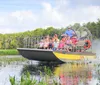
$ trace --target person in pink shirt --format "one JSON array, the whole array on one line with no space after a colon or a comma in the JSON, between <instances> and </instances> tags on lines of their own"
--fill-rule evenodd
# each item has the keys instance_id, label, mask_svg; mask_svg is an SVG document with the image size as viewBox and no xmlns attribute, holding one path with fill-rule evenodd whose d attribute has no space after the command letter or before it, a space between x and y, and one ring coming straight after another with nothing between
<instances>
[{"instance_id":1,"label":"person in pink shirt","mask_svg":"<svg viewBox=\"0 0 100 85\"><path fill-rule=\"evenodd\" d=\"M64 49L65 41L66 41L66 37L63 37L60 42L58 48L60 49Z\"/></svg>"},{"instance_id":2,"label":"person in pink shirt","mask_svg":"<svg viewBox=\"0 0 100 85\"><path fill-rule=\"evenodd\" d=\"M68 50L66 51L69 52L69 48L72 47L72 42L69 36L68 37L67 35L65 44L64 49Z\"/></svg>"}]
</instances>

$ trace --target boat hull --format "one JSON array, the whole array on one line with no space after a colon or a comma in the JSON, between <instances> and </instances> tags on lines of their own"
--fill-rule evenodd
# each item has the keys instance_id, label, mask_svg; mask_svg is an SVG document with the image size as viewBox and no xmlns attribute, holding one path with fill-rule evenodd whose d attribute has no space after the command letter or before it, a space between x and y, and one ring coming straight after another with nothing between
<instances>
[{"instance_id":1,"label":"boat hull","mask_svg":"<svg viewBox=\"0 0 100 85\"><path fill-rule=\"evenodd\" d=\"M19 48L17 49L22 56L30 60L46 61L64 61L65 62L67 60L86 60L95 59L96 58L96 54L91 52L82 52L84 53L78 52L73 52L59 51L48 50L50 49L46 50L48 49L38 49L24 48Z\"/></svg>"},{"instance_id":2,"label":"boat hull","mask_svg":"<svg viewBox=\"0 0 100 85\"><path fill-rule=\"evenodd\" d=\"M23 48L19 48L17 49L22 56L30 60L34 60L43 61L61 61L54 55L52 50L47 50L39 49L35 49Z\"/></svg>"}]
</instances>

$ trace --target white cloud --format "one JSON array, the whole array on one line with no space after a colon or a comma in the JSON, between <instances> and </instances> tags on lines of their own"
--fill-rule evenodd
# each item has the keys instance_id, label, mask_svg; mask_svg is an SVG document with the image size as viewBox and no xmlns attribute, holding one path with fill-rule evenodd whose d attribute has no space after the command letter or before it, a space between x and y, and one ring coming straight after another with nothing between
<instances>
[{"instance_id":1,"label":"white cloud","mask_svg":"<svg viewBox=\"0 0 100 85\"><path fill-rule=\"evenodd\" d=\"M98 18L100 18L100 6L92 6L94 5L84 6L77 7L75 8L71 7L70 1L68 0L59 0L59 1L57 0L55 4L56 5L53 5L47 2L42 2L41 5L43 8L40 10L38 10L38 13L36 13L31 10L16 10L12 12L5 12L1 15L0 13L0 33L18 32L20 31L33 30L34 28L50 26L59 27L65 27L69 25L69 24L73 24L79 22L77 23L82 23L86 22L84 23L91 21L97 21Z\"/></svg>"},{"instance_id":2,"label":"white cloud","mask_svg":"<svg viewBox=\"0 0 100 85\"><path fill-rule=\"evenodd\" d=\"M37 20L38 20L36 15L34 15L32 11L14 11L16 12L7 13L7 15L5 16L0 17L0 33L11 33L15 32L24 31L28 30L33 29L34 25L35 22L36 24Z\"/></svg>"},{"instance_id":3,"label":"white cloud","mask_svg":"<svg viewBox=\"0 0 100 85\"><path fill-rule=\"evenodd\" d=\"M60 0L59 4L58 1L55 7L54 5L54 7L49 3L43 3L44 10L43 8L43 10L44 14L42 14L46 17L46 21L48 21L45 23L50 23L50 24L54 26L59 27L63 26L64 27L70 25L68 24L81 23L85 23L91 21L97 21L98 18L100 18L100 13L99 9L100 11L100 6L91 6L93 5L89 6L86 6L82 7L84 6L77 8L73 8L69 7L69 3L70 5L69 0L67 3L67 0ZM43 21L45 22L45 20Z\"/></svg>"},{"instance_id":4,"label":"white cloud","mask_svg":"<svg viewBox=\"0 0 100 85\"><path fill-rule=\"evenodd\" d=\"M56 23L61 23L62 20L62 14L59 11L58 12L57 9L52 7L51 4L48 3L45 3L44 1L43 6L45 8L43 9L42 14L43 14L43 16L45 16L43 17L45 19L52 24L51 25L56 24ZM44 17L45 17L45 18Z\"/></svg>"},{"instance_id":5,"label":"white cloud","mask_svg":"<svg viewBox=\"0 0 100 85\"><path fill-rule=\"evenodd\" d=\"M31 18L32 21L36 21L37 20L36 17L32 12L33 11L16 11L11 13L11 17L13 17L17 19L18 21L23 22L25 20L30 20Z\"/></svg>"}]
</instances>

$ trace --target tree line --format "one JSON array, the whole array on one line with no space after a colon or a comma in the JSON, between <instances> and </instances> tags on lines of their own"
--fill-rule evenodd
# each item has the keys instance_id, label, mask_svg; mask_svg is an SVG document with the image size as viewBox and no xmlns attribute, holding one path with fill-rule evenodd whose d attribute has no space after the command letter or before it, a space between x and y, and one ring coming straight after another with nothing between
<instances>
[{"instance_id":1,"label":"tree line","mask_svg":"<svg viewBox=\"0 0 100 85\"><path fill-rule=\"evenodd\" d=\"M15 49L19 47L34 47L34 43L35 44L44 36L48 35L53 36L55 33L59 35L59 38L61 34L64 33L68 26L67 27L61 28L47 27L46 29L42 28L38 28L34 30L30 31L16 33L6 34L0 34L0 49ZM100 38L100 19L98 19L97 22L91 22L85 23L82 25L79 24L81 23L76 23L73 25L68 25L70 26L74 29L76 30L77 29L82 29L83 27L87 27L90 31L91 32L94 39L96 38Z\"/></svg>"}]
</instances>

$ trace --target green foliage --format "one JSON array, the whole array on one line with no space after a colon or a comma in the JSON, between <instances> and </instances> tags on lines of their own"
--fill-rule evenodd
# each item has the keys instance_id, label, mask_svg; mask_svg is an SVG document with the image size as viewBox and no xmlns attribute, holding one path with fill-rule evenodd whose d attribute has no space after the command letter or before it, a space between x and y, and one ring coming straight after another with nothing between
<instances>
[{"instance_id":1,"label":"green foliage","mask_svg":"<svg viewBox=\"0 0 100 85\"><path fill-rule=\"evenodd\" d=\"M52 80L52 84L48 84L51 82L49 82L49 78L50 78L48 74L50 73L51 75L51 72L49 68L45 67L44 69L46 73L45 75L41 74L40 73L41 80L39 81L40 80L36 80L36 78L31 76L29 72L28 71L22 75L19 81L17 81L17 80L14 75L14 77L9 76L11 77L9 79L11 84L12 85L57 85L57 80L56 82L53 78ZM43 78L43 76L44 76L44 77ZM52 77L51 76L51 78L52 78Z\"/></svg>"},{"instance_id":2,"label":"green foliage","mask_svg":"<svg viewBox=\"0 0 100 85\"><path fill-rule=\"evenodd\" d=\"M73 29L77 30L78 29L82 26L78 23L76 23L72 26L73 28Z\"/></svg>"},{"instance_id":3,"label":"green foliage","mask_svg":"<svg viewBox=\"0 0 100 85\"><path fill-rule=\"evenodd\" d=\"M17 45L15 40L12 40L10 46L11 50L12 49L17 47Z\"/></svg>"},{"instance_id":4,"label":"green foliage","mask_svg":"<svg viewBox=\"0 0 100 85\"><path fill-rule=\"evenodd\" d=\"M67 28L61 28L47 27L46 29L42 28L38 28L34 30L30 31L23 32L10 34L0 34L0 49L15 49L19 47L25 47L24 43L25 45L25 39L28 38L33 38L32 40L28 40L30 43L29 44L33 45L33 43L37 44L35 43L38 43L33 41L36 41L35 37L34 39L33 36L37 37L40 36L44 36L48 35L53 36L54 34L58 34L60 38L60 36L63 32L64 33ZM86 27L90 30L93 36L93 38L100 38L100 20L99 18L97 22L91 22L85 23L82 25L79 24L81 23L75 23L74 25L70 25L72 28L76 30L81 28ZM33 47L35 46L31 46ZM38 39L39 41L39 38Z\"/></svg>"},{"instance_id":5,"label":"green foliage","mask_svg":"<svg viewBox=\"0 0 100 85\"><path fill-rule=\"evenodd\" d=\"M9 77L11 85L16 85L15 80L15 76L13 77L10 76L10 79Z\"/></svg>"},{"instance_id":6,"label":"green foliage","mask_svg":"<svg viewBox=\"0 0 100 85\"><path fill-rule=\"evenodd\" d=\"M34 79L34 80L31 79L30 74L29 72L26 72L26 76L22 75L21 78L20 85L32 85L36 84L37 80Z\"/></svg>"},{"instance_id":7,"label":"green foliage","mask_svg":"<svg viewBox=\"0 0 100 85\"><path fill-rule=\"evenodd\" d=\"M21 62L27 61L27 59L22 57L13 57L13 56L10 58L6 56L1 56L0 59L0 65L8 65L14 62L18 62L16 63Z\"/></svg>"},{"instance_id":8,"label":"green foliage","mask_svg":"<svg viewBox=\"0 0 100 85\"><path fill-rule=\"evenodd\" d=\"M26 72L26 74L21 76L21 78L19 82L17 82L17 79L16 81L15 76L13 77L10 76L9 80L10 80L11 85L36 85L37 81L36 79L31 79L30 74L29 72Z\"/></svg>"},{"instance_id":9,"label":"green foliage","mask_svg":"<svg viewBox=\"0 0 100 85\"><path fill-rule=\"evenodd\" d=\"M50 69L50 68L45 66L44 69L45 73L50 76L52 76L53 75L51 70Z\"/></svg>"},{"instance_id":10,"label":"green foliage","mask_svg":"<svg viewBox=\"0 0 100 85\"><path fill-rule=\"evenodd\" d=\"M34 34L33 32L34 36L43 36L44 30L45 29L40 28L36 28L38 29L34 30Z\"/></svg>"},{"instance_id":11,"label":"green foliage","mask_svg":"<svg viewBox=\"0 0 100 85\"><path fill-rule=\"evenodd\" d=\"M0 55L17 55L18 53L19 52L15 49L0 49Z\"/></svg>"}]
</instances>

